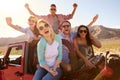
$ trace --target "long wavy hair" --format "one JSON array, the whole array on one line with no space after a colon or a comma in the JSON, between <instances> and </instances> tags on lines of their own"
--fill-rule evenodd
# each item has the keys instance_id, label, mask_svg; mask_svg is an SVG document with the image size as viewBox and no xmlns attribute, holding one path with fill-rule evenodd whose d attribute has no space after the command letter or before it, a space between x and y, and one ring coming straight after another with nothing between
<instances>
[{"instance_id":1,"label":"long wavy hair","mask_svg":"<svg viewBox=\"0 0 120 80\"><path fill-rule=\"evenodd\" d=\"M87 32L86 37L87 45L90 46L92 45L92 42L90 36L88 27L84 25L80 25L77 30L77 37L80 38L82 37L80 36L79 32L82 27L86 28Z\"/></svg>"}]
</instances>

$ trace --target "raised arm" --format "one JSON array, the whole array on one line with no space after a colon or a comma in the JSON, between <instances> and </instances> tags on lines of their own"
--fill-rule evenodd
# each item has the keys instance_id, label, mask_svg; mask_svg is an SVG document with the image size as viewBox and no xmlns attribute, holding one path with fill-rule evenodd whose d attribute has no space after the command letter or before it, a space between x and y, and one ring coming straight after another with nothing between
<instances>
[{"instance_id":1,"label":"raised arm","mask_svg":"<svg viewBox=\"0 0 120 80\"><path fill-rule=\"evenodd\" d=\"M10 17L6 17L6 23L11 27L17 30L20 30L20 27L17 25L12 24L12 18Z\"/></svg>"},{"instance_id":2,"label":"raised arm","mask_svg":"<svg viewBox=\"0 0 120 80\"><path fill-rule=\"evenodd\" d=\"M26 2L25 7L31 15L36 16L34 17L38 17L40 16L36 14L29 8L29 4L27 3Z\"/></svg>"},{"instance_id":3,"label":"raised arm","mask_svg":"<svg viewBox=\"0 0 120 80\"><path fill-rule=\"evenodd\" d=\"M101 48L102 46L101 42L90 33L91 41L92 39L92 44L98 48Z\"/></svg>"},{"instance_id":4,"label":"raised arm","mask_svg":"<svg viewBox=\"0 0 120 80\"><path fill-rule=\"evenodd\" d=\"M74 16L77 6L77 4L75 2L73 5L73 10L71 14L72 18Z\"/></svg>"},{"instance_id":5,"label":"raised arm","mask_svg":"<svg viewBox=\"0 0 120 80\"><path fill-rule=\"evenodd\" d=\"M97 13L93 18L91 22L87 25L89 28L94 24L92 23L95 23L99 16Z\"/></svg>"}]
</instances>

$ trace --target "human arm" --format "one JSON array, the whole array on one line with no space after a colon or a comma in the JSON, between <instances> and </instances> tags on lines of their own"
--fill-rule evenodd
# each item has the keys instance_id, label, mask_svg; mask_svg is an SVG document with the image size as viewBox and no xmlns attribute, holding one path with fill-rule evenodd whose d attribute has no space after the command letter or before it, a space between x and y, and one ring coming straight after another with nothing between
<instances>
[{"instance_id":1,"label":"human arm","mask_svg":"<svg viewBox=\"0 0 120 80\"><path fill-rule=\"evenodd\" d=\"M77 38L74 38L73 42L75 49L76 52L79 58L80 56L81 60L82 58L84 62L85 62L86 66L89 66L87 67L92 68L96 66L92 64L80 51L78 47L78 45Z\"/></svg>"},{"instance_id":2,"label":"human arm","mask_svg":"<svg viewBox=\"0 0 120 80\"><path fill-rule=\"evenodd\" d=\"M38 18L39 19L43 19L47 20L48 16L44 15L38 15L36 14L30 9L29 4L27 4L26 2L25 7L31 15L32 15Z\"/></svg>"},{"instance_id":3,"label":"human arm","mask_svg":"<svg viewBox=\"0 0 120 80\"><path fill-rule=\"evenodd\" d=\"M55 64L53 68L55 70L59 67L62 59L62 41L60 37L61 36L56 35L55 39L57 39L55 40L59 43L58 50L58 56Z\"/></svg>"},{"instance_id":4,"label":"human arm","mask_svg":"<svg viewBox=\"0 0 120 80\"><path fill-rule=\"evenodd\" d=\"M8 25L16 30L20 30L20 27L18 25L14 25L12 22L12 18L10 17L6 17L6 22Z\"/></svg>"},{"instance_id":5,"label":"human arm","mask_svg":"<svg viewBox=\"0 0 120 80\"><path fill-rule=\"evenodd\" d=\"M71 13L67 15L63 15L61 16L65 19L63 20L67 20L72 19L75 13L77 6L77 4L75 2L73 5L74 9L73 9L72 13Z\"/></svg>"},{"instance_id":6,"label":"human arm","mask_svg":"<svg viewBox=\"0 0 120 80\"><path fill-rule=\"evenodd\" d=\"M101 48L102 46L101 42L90 33L90 37L93 45L97 47L97 48Z\"/></svg>"},{"instance_id":7,"label":"human arm","mask_svg":"<svg viewBox=\"0 0 120 80\"><path fill-rule=\"evenodd\" d=\"M87 25L89 28L94 24L92 23L95 23L99 16L97 13L93 18L91 22Z\"/></svg>"},{"instance_id":8,"label":"human arm","mask_svg":"<svg viewBox=\"0 0 120 80\"><path fill-rule=\"evenodd\" d=\"M75 3L73 5L73 10L71 14L72 19L74 15L78 5Z\"/></svg>"},{"instance_id":9,"label":"human arm","mask_svg":"<svg viewBox=\"0 0 120 80\"><path fill-rule=\"evenodd\" d=\"M26 2L25 7L31 15L36 16L34 17L39 17L39 15L35 14L30 8L28 2L27 4Z\"/></svg>"},{"instance_id":10,"label":"human arm","mask_svg":"<svg viewBox=\"0 0 120 80\"><path fill-rule=\"evenodd\" d=\"M48 72L50 69L46 64L44 57L45 55L45 51L46 43L45 39L41 38L42 39L38 42L37 47L37 51L38 59L40 66L47 70Z\"/></svg>"},{"instance_id":11,"label":"human arm","mask_svg":"<svg viewBox=\"0 0 120 80\"><path fill-rule=\"evenodd\" d=\"M48 71L49 72L54 76L58 74L51 68L46 64L45 59L45 52L46 44L47 44L44 38L41 38L37 45L37 51L38 59L40 66L41 67Z\"/></svg>"}]
</instances>

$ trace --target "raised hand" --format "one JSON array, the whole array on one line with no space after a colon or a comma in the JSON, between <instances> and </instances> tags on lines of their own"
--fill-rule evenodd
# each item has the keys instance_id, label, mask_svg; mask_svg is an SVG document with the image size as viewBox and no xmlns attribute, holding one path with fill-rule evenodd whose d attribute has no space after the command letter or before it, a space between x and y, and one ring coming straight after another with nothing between
<instances>
[{"instance_id":1,"label":"raised hand","mask_svg":"<svg viewBox=\"0 0 120 80\"><path fill-rule=\"evenodd\" d=\"M27 2L25 5L25 8L29 8L29 4Z\"/></svg>"},{"instance_id":2,"label":"raised hand","mask_svg":"<svg viewBox=\"0 0 120 80\"><path fill-rule=\"evenodd\" d=\"M75 3L73 5L74 8L77 8L78 5Z\"/></svg>"},{"instance_id":3,"label":"raised hand","mask_svg":"<svg viewBox=\"0 0 120 80\"><path fill-rule=\"evenodd\" d=\"M93 22L94 22L98 19L99 15L97 13L93 18Z\"/></svg>"},{"instance_id":4,"label":"raised hand","mask_svg":"<svg viewBox=\"0 0 120 80\"><path fill-rule=\"evenodd\" d=\"M11 17L6 17L6 22L9 26L12 22L12 21Z\"/></svg>"}]
</instances>

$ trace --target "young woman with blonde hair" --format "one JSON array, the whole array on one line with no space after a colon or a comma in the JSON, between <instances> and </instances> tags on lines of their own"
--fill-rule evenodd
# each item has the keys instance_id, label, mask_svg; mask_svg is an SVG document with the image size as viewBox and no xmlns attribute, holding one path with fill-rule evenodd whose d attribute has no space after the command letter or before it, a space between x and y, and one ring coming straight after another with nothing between
<instances>
[{"instance_id":1,"label":"young woman with blonde hair","mask_svg":"<svg viewBox=\"0 0 120 80\"><path fill-rule=\"evenodd\" d=\"M37 47L38 59L40 66L37 70L33 78L33 80L59 80L62 71L61 70L60 65L62 58L62 42L60 36L55 34L51 26L48 22L44 20L40 20L39 22L38 20L37 27L38 29L40 34L41 34L42 37L41 38L39 42L38 43Z\"/></svg>"}]
</instances>

